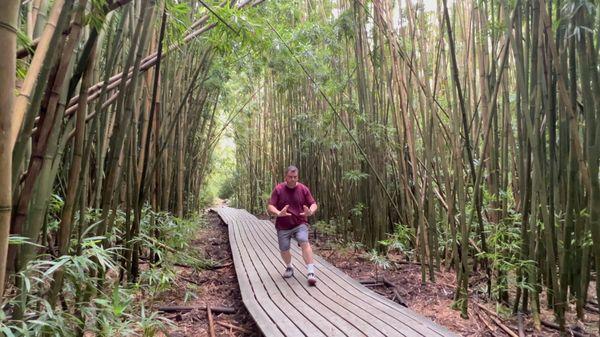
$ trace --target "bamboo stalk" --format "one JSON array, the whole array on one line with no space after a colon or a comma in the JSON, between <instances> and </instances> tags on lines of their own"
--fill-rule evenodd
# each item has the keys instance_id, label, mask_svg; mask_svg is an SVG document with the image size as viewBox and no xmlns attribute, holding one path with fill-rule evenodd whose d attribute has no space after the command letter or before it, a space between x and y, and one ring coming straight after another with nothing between
<instances>
[{"instance_id":1,"label":"bamboo stalk","mask_svg":"<svg viewBox=\"0 0 600 337\"><path fill-rule=\"evenodd\" d=\"M206 309L208 318L209 332L210 337L214 337L216 336L215 331L214 323L212 314L211 307L207 305Z\"/></svg>"},{"instance_id":2,"label":"bamboo stalk","mask_svg":"<svg viewBox=\"0 0 600 337\"><path fill-rule=\"evenodd\" d=\"M39 84L38 79L47 56L53 43L56 43L55 30L64 7L65 5L65 0L55 0L43 33L40 37L40 42L27 73L20 91L15 100L14 107L14 125L9 136L10 148L14 147L16 141L28 108L32 96L35 89Z\"/></svg>"},{"instance_id":3,"label":"bamboo stalk","mask_svg":"<svg viewBox=\"0 0 600 337\"><path fill-rule=\"evenodd\" d=\"M0 69L0 108L2 112L0 116L0 238L0 299L4 298L5 277L7 268L7 257L9 242L9 236L11 220L12 200L12 153L13 147L10 136L17 127L13 118L16 61L13 55L16 49L17 37L17 23L20 1L16 0L0 2L0 45L4 46L0 50L0 58L2 65Z\"/></svg>"}]
</instances>

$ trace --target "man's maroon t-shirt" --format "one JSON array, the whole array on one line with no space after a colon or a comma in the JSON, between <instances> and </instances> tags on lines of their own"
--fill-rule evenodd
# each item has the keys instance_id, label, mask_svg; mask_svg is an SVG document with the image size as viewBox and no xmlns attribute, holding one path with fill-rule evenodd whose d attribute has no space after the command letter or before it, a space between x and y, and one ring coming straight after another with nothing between
<instances>
[{"instance_id":1,"label":"man's maroon t-shirt","mask_svg":"<svg viewBox=\"0 0 600 337\"><path fill-rule=\"evenodd\" d=\"M302 216L299 214L303 212L303 205L309 207L316 202L315 201L308 187L298 182L295 188L289 188L285 182L277 185L272 192L269 204L274 206L279 210L283 209L286 205L289 205L287 212L291 214L290 216L276 218L276 230L284 230L291 229L297 226L308 222L306 216Z\"/></svg>"}]
</instances>

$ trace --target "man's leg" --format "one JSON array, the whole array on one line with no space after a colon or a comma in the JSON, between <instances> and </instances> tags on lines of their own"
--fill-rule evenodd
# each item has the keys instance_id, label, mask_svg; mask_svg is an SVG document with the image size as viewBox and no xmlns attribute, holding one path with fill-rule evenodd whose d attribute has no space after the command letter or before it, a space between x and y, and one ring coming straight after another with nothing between
<instances>
[{"instance_id":1,"label":"man's leg","mask_svg":"<svg viewBox=\"0 0 600 337\"><path fill-rule=\"evenodd\" d=\"M299 243L302 250L302 254L304 261L307 265L312 264L314 264L313 255L312 249L310 244L307 240L306 242ZM289 254L289 251L287 252L289 255L291 260L291 254ZM283 253L282 251L282 255L283 257Z\"/></svg>"},{"instance_id":2,"label":"man's leg","mask_svg":"<svg viewBox=\"0 0 600 337\"><path fill-rule=\"evenodd\" d=\"M302 255L307 267L308 274L307 277L309 285L312 286L316 285L316 279L315 275L313 254L311 246L308 240L308 229L307 225L301 225L297 232L296 237L302 250Z\"/></svg>"},{"instance_id":3,"label":"man's leg","mask_svg":"<svg viewBox=\"0 0 600 337\"><path fill-rule=\"evenodd\" d=\"M290 244L292 232L288 230L278 230L277 235L278 233L278 243L281 255L284 261L286 268L283 274L283 278L289 278L293 276L293 268L291 263L291 259Z\"/></svg>"},{"instance_id":4,"label":"man's leg","mask_svg":"<svg viewBox=\"0 0 600 337\"><path fill-rule=\"evenodd\" d=\"M291 264L291 258L292 258L290 250L285 250L287 251L282 251L280 252L284 262L287 265L285 266L290 266Z\"/></svg>"}]
</instances>

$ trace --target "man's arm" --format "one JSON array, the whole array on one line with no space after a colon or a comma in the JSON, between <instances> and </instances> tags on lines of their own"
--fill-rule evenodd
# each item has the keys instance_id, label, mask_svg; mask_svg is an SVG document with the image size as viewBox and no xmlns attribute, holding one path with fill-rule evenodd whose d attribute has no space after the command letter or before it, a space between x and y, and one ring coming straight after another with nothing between
<instances>
[{"instance_id":1,"label":"man's arm","mask_svg":"<svg viewBox=\"0 0 600 337\"><path fill-rule=\"evenodd\" d=\"M283 212L285 214L283 216L288 215L287 212L288 205L285 206L281 211L277 209L275 205L278 204L279 196L277 190L277 188L274 188L271 194L271 195L270 199L268 203L267 212L271 215L277 217L281 216Z\"/></svg>"},{"instance_id":2,"label":"man's arm","mask_svg":"<svg viewBox=\"0 0 600 337\"><path fill-rule=\"evenodd\" d=\"M267 211L272 215L278 217L288 216L292 215L288 213L287 210L289 205L286 205L281 211L277 209L274 205L269 204L267 208Z\"/></svg>"},{"instance_id":3,"label":"man's arm","mask_svg":"<svg viewBox=\"0 0 600 337\"><path fill-rule=\"evenodd\" d=\"M303 212L302 212L298 215L303 216L309 217L312 216L317 211L318 207L316 203L317 202L310 204L310 208L305 205L303 207Z\"/></svg>"},{"instance_id":4,"label":"man's arm","mask_svg":"<svg viewBox=\"0 0 600 337\"><path fill-rule=\"evenodd\" d=\"M310 213L309 217L310 216L311 216L315 214L318 208L318 207L317 203L313 203L313 205L312 203L309 209Z\"/></svg>"},{"instance_id":5,"label":"man's arm","mask_svg":"<svg viewBox=\"0 0 600 337\"><path fill-rule=\"evenodd\" d=\"M279 214L279 210L273 205L269 204L267 208L267 212L271 215L273 216L277 216Z\"/></svg>"},{"instance_id":6,"label":"man's arm","mask_svg":"<svg viewBox=\"0 0 600 337\"><path fill-rule=\"evenodd\" d=\"M313 215L314 215L318 208L318 206L308 187L305 187L304 191L305 199L305 203L311 206L307 207L305 204L303 207L303 212L299 215L309 217Z\"/></svg>"}]
</instances>

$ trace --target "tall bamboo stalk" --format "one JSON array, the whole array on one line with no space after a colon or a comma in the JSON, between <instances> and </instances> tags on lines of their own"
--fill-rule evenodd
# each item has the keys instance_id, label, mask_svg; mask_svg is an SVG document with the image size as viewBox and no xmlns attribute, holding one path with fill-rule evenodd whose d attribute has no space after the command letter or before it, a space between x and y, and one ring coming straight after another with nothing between
<instances>
[{"instance_id":1,"label":"tall bamboo stalk","mask_svg":"<svg viewBox=\"0 0 600 337\"><path fill-rule=\"evenodd\" d=\"M18 127L14 120L13 115L16 68L16 61L14 55L16 50L17 32L17 23L20 1L15 0L11 1L3 1L0 5L0 43L3 47L0 52L0 93L0 178L0 184L1 188L0 193L0 299L3 299L5 280L5 275L7 258L12 206L12 153L13 145L11 136Z\"/></svg>"}]
</instances>

